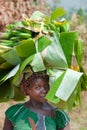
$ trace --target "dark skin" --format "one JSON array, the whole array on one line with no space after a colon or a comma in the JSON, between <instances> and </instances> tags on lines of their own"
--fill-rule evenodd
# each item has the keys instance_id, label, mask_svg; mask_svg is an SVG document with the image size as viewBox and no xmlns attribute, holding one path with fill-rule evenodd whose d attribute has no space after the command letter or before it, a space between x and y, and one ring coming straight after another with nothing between
<instances>
[{"instance_id":1,"label":"dark skin","mask_svg":"<svg viewBox=\"0 0 87 130\"><path fill-rule=\"evenodd\" d=\"M32 82L31 83L29 87L28 89L28 87L26 88L30 98L30 100L24 104L26 107L37 113L44 114L42 115L53 117L55 116L55 111L53 107L48 103L47 104L47 99L46 101L45 97L49 90L49 83L45 80L39 77L40 78L36 79ZM5 121L3 130L13 130L13 126L11 122L6 118ZM64 128L59 130L70 130L70 127L68 123L67 126Z\"/></svg>"}]
</instances>

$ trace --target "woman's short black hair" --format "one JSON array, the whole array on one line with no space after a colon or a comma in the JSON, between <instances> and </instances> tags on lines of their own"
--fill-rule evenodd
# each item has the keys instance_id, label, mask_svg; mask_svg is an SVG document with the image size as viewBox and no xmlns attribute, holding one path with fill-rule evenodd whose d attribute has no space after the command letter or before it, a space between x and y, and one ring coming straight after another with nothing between
<instances>
[{"instance_id":1,"label":"woman's short black hair","mask_svg":"<svg viewBox=\"0 0 87 130\"><path fill-rule=\"evenodd\" d=\"M49 74L48 76L45 72L41 71L38 71L40 72L33 72L31 75L31 76L26 79L24 78L26 77L23 77L22 82L24 86L29 87L31 83L32 82L37 79L40 78L48 82L49 82Z\"/></svg>"}]
</instances>

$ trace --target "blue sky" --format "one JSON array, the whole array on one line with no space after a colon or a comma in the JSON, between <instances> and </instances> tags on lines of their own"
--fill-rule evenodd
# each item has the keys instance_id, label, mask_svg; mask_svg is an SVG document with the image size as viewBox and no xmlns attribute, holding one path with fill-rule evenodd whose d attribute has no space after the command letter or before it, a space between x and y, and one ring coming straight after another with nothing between
<instances>
[{"instance_id":1,"label":"blue sky","mask_svg":"<svg viewBox=\"0 0 87 130\"><path fill-rule=\"evenodd\" d=\"M60 3L61 3L60 6L67 10L68 9L72 8L77 9L82 8L83 10L87 9L87 0L60 0ZM56 7L60 5L58 3L57 5L57 0L47 0L49 4L53 6L54 4L55 3ZM54 2L54 1L55 1L56 2ZM59 0L58 0L58 1L59 1Z\"/></svg>"},{"instance_id":2,"label":"blue sky","mask_svg":"<svg viewBox=\"0 0 87 130\"><path fill-rule=\"evenodd\" d=\"M72 7L77 9L80 8L85 9L86 8L87 10L87 0L61 0L61 6L62 4L65 8L69 7L67 8L72 8Z\"/></svg>"}]
</instances>

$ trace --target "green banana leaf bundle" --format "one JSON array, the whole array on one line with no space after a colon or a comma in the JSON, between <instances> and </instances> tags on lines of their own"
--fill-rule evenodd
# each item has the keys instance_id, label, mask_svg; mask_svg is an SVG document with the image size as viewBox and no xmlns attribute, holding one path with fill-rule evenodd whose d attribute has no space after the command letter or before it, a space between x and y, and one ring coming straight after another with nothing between
<instances>
[{"instance_id":1,"label":"green banana leaf bundle","mask_svg":"<svg viewBox=\"0 0 87 130\"><path fill-rule=\"evenodd\" d=\"M52 12L50 16L48 16L39 11L34 12L30 18L24 18L22 21L7 25L7 27L0 39L0 102L8 101L9 99L13 99L17 101L24 100L25 98L21 91L20 84L24 72L27 76L28 75L32 72L33 69L34 72L41 71L46 71L50 78L50 90L46 96L46 99L53 105L61 108L62 109L66 109L70 110L75 106L81 103L81 93L83 90L87 90L87 76L83 68L82 62L83 54L82 48L83 46L83 42L79 35L80 34L76 31L70 31L70 27L69 22L62 16L67 12L61 8L59 8Z\"/></svg>"}]
</instances>

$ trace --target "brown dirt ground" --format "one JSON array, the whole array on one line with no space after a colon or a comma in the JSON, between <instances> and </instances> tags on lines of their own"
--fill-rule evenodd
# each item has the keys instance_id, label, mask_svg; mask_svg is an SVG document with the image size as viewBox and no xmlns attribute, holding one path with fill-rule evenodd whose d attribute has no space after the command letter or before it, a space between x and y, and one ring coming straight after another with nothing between
<instances>
[{"instance_id":1,"label":"brown dirt ground","mask_svg":"<svg viewBox=\"0 0 87 130\"><path fill-rule=\"evenodd\" d=\"M82 107L75 108L70 112L68 113L70 117L71 122L70 120L70 122L71 130L87 130L87 92L83 92L82 95ZM10 101L6 103L0 103L0 130L2 130L3 125L5 116L4 114L7 108L12 105L18 103L14 101Z\"/></svg>"},{"instance_id":2,"label":"brown dirt ground","mask_svg":"<svg viewBox=\"0 0 87 130\"><path fill-rule=\"evenodd\" d=\"M83 92L82 95L82 105L80 107L76 108L73 109L69 114L71 120L70 124L71 126L71 130L87 130L87 92Z\"/></svg>"}]
</instances>

